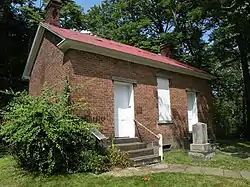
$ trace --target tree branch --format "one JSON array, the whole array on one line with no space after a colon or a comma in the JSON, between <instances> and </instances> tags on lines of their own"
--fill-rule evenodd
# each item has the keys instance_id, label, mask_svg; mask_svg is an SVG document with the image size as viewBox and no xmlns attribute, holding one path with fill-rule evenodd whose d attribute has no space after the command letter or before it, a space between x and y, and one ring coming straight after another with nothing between
<instances>
[{"instance_id":1,"label":"tree branch","mask_svg":"<svg viewBox=\"0 0 250 187\"><path fill-rule=\"evenodd\" d=\"M223 6L223 4L220 6L224 9L232 9L236 4L236 0L233 1L231 6Z\"/></svg>"}]
</instances>

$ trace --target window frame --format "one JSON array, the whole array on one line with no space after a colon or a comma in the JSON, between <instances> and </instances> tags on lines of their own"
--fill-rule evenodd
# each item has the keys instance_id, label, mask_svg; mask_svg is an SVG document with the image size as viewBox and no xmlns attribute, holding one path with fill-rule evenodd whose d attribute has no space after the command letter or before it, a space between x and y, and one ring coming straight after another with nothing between
<instances>
[{"instance_id":1,"label":"window frame","mask_svg":"<svg viewBox=\"0 0 250 187\"><path fill-rule=\"evenodd\" d=\"M158 112L158 124L165 124L172 123L172 117L171 102L170 85L170 79L168 77L164 76L165 77L159 76L156 77L157 87L157 96ZM168 93L165 99L166 99L168 107L167 111L165 113L165 119L162 119L161 116L162 113L161 108L165 108L164 107L160 107L160 103L159 99L161 96L162 95L158 93L162 93L158 90L163 90L163 94L164 94L164 91ZM166 88L164 88L164 84L163 84L163 88L161 88L162 85L159 85L160 81L161 80L167 81L166 85L165 83Z\"/></svg>"}]
</instances>

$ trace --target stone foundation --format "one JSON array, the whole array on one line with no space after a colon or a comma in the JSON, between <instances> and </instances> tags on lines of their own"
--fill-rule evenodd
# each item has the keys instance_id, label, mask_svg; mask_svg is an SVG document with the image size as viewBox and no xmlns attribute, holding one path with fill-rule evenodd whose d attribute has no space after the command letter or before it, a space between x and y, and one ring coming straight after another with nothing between
<instances>
[{"instance_id":1,"label":"stone foundation","mask_svg":"<svg viewBox=\"0 0 250 187\"><path fill-rule=\"evenodd\" d=\"M194 144L190 144L190 150L194 151L203 152L208 152L212 150L211 144L210 143L202 144L196 144L192 143Z\"/></svg>"},{"instance_id":2,"label":"stone foundation","mask_svg":"<svg viewBox=\"0 0 250 187\"><path fill-rule=\"evenodd\" d=\"M197 159L206 159L204 160L211 159L215 154L215 152L214 151L206 152L193 152L191 151L187 154L191 157Z\"/></svg>"}]
</instances>

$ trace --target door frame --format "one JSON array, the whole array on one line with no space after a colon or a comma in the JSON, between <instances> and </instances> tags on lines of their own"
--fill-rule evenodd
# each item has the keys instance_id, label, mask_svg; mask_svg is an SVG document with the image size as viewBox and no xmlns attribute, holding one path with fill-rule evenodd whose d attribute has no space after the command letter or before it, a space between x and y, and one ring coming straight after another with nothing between
<instances>
[{"instance_id":1,"label":"door frame","mask_svg":"<svg viewBox=\"0 0 250 187\"><path fill-rule=\"evenodd\" d=\"M198 104L197 100L198 102L197 93L196 91L187 91L187 110L188 116L187 114L188 120L188 131L191 132L192 132L192 128L193 124L190 124L189 115L189 98L190 100L189 95L190 93L194 94L195 98L194 96L193 107L196 107L196 114L195 112L197 122L199 122L198 113ZM193 115L193 108L192 110L192 117ZM193 120L195 118L192 118L192 122Z\"/></svg>"},{"instance_id":2,"label":"door frame","mask_svg":"<svg viewBox=\"0 0 250 187\"><path fill-rule=\"evenodd\" d=\"M119 130L118 125L115 119L116 118L115 113L116 108L115 101L115 85L124 85L129 87L130 96L129 101L129 106L131 109L131 115L133 122L130 122L133 123L133 125L131 123L131 126L132 126L134 130L133 131L133 135L129 137L131 138L135 137L135 125L134 121L135 117L134 114L135 116L134 105L134 87L133 83L121 82L117 81L113 81L114 100L113 104L114 106L114 129L115 137L120 137L119 134Z\"/></svg>"}]
</instances>

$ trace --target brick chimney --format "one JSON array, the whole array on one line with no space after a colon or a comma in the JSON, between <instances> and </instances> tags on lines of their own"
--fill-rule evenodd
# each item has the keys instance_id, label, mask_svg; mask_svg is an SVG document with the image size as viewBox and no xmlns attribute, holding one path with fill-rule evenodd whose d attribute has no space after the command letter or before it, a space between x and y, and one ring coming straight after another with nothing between
<instances>
[{"instance_id":1,"label":"brick chimney","mask_svg":"<svg viewBox=\"0 0 250 187\"><path fill-rule=\"evenodd\" d=\"M172 52L173 44L169 43L164 43L166 44L162 44L160 47L160 54L163 56L172 58Z\"/></svg>"},{"instance_id":2,"label":"brick chimney","mask_svg":"<svg viewBox=\"0 0 250 187\"><path fill-rule=\"evenodd\" d=\"M49 2L45 9L46 13L45 14L45 22L56 26L60 27L60 12L62 5L62 4L61 0L49 0Z\"/></svg>"}]
</instances>

